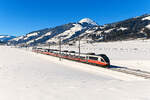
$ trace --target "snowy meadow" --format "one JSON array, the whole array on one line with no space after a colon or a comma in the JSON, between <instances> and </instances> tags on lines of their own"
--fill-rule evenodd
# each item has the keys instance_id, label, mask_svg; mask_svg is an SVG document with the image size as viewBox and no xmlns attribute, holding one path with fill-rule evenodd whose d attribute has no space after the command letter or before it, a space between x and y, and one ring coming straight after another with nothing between
<instances>
[{"instance_id":1,"label":"snowy meadow","mask_svg":"<svg viewBox=\"0 0 150 100\"><path fill-rule=\"evenodd\" d=\"M58 58L40 54L34 53L27 49L13 48L5 46L0 46L0 100L98 100L150 100L150 80L139 77L110 70L94 66L76 62L70 61L63 59L60 62ZM149 71L150 71L149 65L150 61L149 60L150 56L149 51L150 53L149 41L127 41L125 42L120 42L108 43L81 45L81 52L88 52L105 53L110 57L112 65L123 66ZM77 46L62 46L62 49L74 50L78 51ZM50 47L53 48L59 48L57 47Z\"/></svg>"}]
</instances>

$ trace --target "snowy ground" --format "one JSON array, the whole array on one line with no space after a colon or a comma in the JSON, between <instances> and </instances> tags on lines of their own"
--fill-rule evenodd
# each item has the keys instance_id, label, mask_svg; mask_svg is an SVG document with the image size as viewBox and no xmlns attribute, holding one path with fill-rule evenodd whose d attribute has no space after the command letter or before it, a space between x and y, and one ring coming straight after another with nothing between
<instances>
[{"instance_id":1,"label":"snowy ground","mask_svg":"<svg viewBox=\"0 0 150 100\"><path fill-rule=\"evenodd\" d=\"M134 76L116 72L101 68L85 64L79 63L74 62L66 60L59 61L59 58L51 57L46 55L38 54L22 49L12 48L8 47L0 46L0 100L150 100L150 81L139 78Z\"/></svg>"}]
</instances>

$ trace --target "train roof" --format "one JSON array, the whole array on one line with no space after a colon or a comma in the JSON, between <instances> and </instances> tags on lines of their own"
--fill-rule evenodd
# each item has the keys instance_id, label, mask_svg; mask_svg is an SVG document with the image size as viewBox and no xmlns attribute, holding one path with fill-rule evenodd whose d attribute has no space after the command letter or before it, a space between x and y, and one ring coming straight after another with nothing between
<instances>
[{"instance_id":1,"label":"train roof","mask_svg":"<svg viewBox=\"0 0 150 100\"><path fill-rule=\"evenodd\" d=\"M52 50L54 51L58 51L60 50L54 49Z\"/></svg>"},{"instance_id":2,"label":"train roof","mask_svg":"<svg viewBox=\"0 0 150 100\"><path fill-rule=\"evenodd\" d=\"M38 49L44 49L42 48L35 48Z\"/></svg>"},{"instance_id":3,"label":"train roof","mask_svg":"<svg viewBox=\"0 0 150 100\"><path fill-rule=\"evenodd\" d=\"M107 56L104 54L98 54L95 56Z\"/></svg>"},{"instance_id":4,"label":"train roof","mask_svg":"<svg viewBox=\"0 0 150 100\"><path fill-rule=\"evenodd\" d=\"M51 49L44 49L47 50L53 50Z\"/></svg>"},{"instance_id":5,"label":"train roof","mask_svg":"<svg viewBox=\"0 0 150 100\"><path fill-rule=\"evenodd\" d=\"M77 53L74 51L69 51L69 53Z\"/></svg>"},{"instance_id":6,"label":"train roof","mask_svg":"<svg viewBox=\"0 0 150 100\"><path fill-rule=\"evenodd\" d=\"M88 53L81 53L79 54L83 55L96 56L107 57L106 54L96 54L92 52ZM64 50L60 52L65 52L78 54L80 52L72 51ZM60 51L57 49L52 49L40 48L35 48L38 49L43 49L53 51Z\"/></svg>"},{"instance_id":7,"label":"train roof","mask_svg":"<svg viewBox=\"0 0 150 100\"><path fill-rule=\"evenodd\" d=\"M67 50L63 50L65 51L61 51L64 52L70 52Z\"/></svg>"},{"instance_id":8,"label":"train roof","mask_svg":"<svg viewBox=\"0 0 150 100\"><path fill-rule=\"evenodd\" d=\"M95 53L86 53L86 55L95 55Z\"/></svg>"}]
</instances>

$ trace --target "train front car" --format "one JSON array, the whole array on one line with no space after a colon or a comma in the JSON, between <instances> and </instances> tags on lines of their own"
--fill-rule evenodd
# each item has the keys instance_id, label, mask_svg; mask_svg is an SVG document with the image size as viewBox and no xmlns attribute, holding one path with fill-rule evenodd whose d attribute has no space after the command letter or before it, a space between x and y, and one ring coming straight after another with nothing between
<instances>
[{"instance_id":1,"label":"train front car","mask_svg":"<svg viewBox=\"0 0 150 100\"><path fill-rule=\"evenodd\" d=\"M103 67L110 67L110 61L108 57L104 54L100 54L96 55L95 53L87 53L86 55L87 63L100 66Z\"/></svg>"},{"instance_id":2,"label":"train front car","mask_svg":"<svg viewBox=\"0 0 150 100\"><path fill-rule=\"evenodd\" d=\"M99 54L95 56L99 56L99 61L103 63L102 67L103 66L106 67L110 67L110 61L108 57L104 54Z\"/></svg>"}]
</instances>

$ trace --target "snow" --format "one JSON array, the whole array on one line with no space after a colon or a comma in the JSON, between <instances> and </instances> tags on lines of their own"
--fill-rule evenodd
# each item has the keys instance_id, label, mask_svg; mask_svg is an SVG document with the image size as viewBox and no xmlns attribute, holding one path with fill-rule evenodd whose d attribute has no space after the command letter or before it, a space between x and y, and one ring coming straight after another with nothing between
<instances>
[{"instance_id":1,"label":"snow","mask_svg":"<svg viewBox=\"0 0 150 100\"><path fill-rule=\"evenodd\" d=\"M44 36L45 35L41 36L35 39L35 40L39 40L43 38Z\"/></svg>"},{"instance_id":2,"label":"snow","mask_svg":"<svg viewBox=\"0 0 150 100\"><path fill-rule=\"evenodd\" d=\"M104 31L99 31L95 34L100 35L102 35L100 34Z\"/></svg>"},{"instance_id":3,"label":"snow","mask_svg":"<svg viewBox=\"0 0 150 100\"><path fill-rule=\"evenodd\" d=\"M150 20L150 16L146 17L141 20Z\"/></svg>"},{"instance_id":4,"label":"snow","mask_svg":"<svg viewBox=\"0 0 150 100\"><path fill-rule=\"evenodd\" d=\"M130 75L112 71L107 69L104 69L99 67L95 67L91 65L84 64L66 60L59 61L59 59L54 57L49 56L30 52L25 49L20 49L0 46L0 83L0 100L95 100L99 99L106 100L150 100L150 81L146 80Z\"/></svg>"},{"instance_id":5,"label":"snow","mask_svg":"<svg viewBox=\"0 0 150 100\"><path fill-rule=\"evenodd\" d=\"M38 35L38 32L34 32L34 33L27 34L25 38L23 39L26 40L30 37L32 37Z\"/></svg>"},{"instance_id":6,"label":"snow","mask_svg":"<svg viewBox=\"0 0 150 100\"><path fill-rule=\"evenodd\" d=\"M43 35L48 36L52 34L52 32L47 32L47 33Z\"/></svg>"},{"instance_id":7,"label":"snow","mask_svg":"<svg viewBox=\"0 0 150 100\"><path fill-rule=\"evenodd\" d=\"M38 35L39 32L35 32L28 34L25 36L20 36L13 39L10 41L18 41L23 39L26 40L30 37ZM29 43L30 43L30 42L29 41Z\"/></svg>"},{"instance_id":8,"label":"snow","mask_svg":"<svg viewBox=\"0 0 150 100\"><path fill-rule=\"evenodd\" d=\"M111 28L113 29L109 29L103 32L108 33L109 33L116 28Z\"/></svg>"},{"instance_id":9,"label":"snow","mask_svg":"<svg viewBox=\"0 0 150 100\"><path fill-rule=\"evenodd\" d=\"M21 36L17 37L11 40L14 41L12 40L17 41L18 41L24 38L24 36Z\"/></svg>"},{"instance_id":10,"label":"snow","mask_svg":"<svg viewBox=\"0 0 150 100\"><path fill-rule=\"evenodd\" d=\"M35 39L35 40L39 40L46 36L52 35L50 34L53 32L47 32L47 33Z\"/></svg>"},{"instance_id":11,"label":"snow","mask_svg":"<svg viewBox=\"0 0 150 100\"><path fill-rule=\"evenodd\" d=\"M104 29L107 25L103 25L105 26L100 26L100 29Z\"/></svg>"},{"instance_id":12,"label":"snow","mask_svg":"<svg viewBox=\"0 0 150 100\"><path fill-rule=\"evenodd\" d=\"M150 29L150 24L145 27L149 29Z\"/></svg>"},{"instance_id":13,"label":"snow","mask_svg":"<svg viewBox=\"0 0 150 100\"><path fill-rule=\"evenodd\" d=\"M79 35L81 36L80 37L84 36L86 34L91 34L95 33L94 30L89 30L91 29L87 30L83 33ZM86 40L88 40L88 38L87 37L83 38ZM83 40L83 39L82 39L82 40Z\"/></svg>"},{"instance_id":14,"label":"snow","mask_svg":"<svg viewBox=\"0 0 150 100\"><path fill-rule=\"evenodd\" d=\"M32 43L36 40L31 40L25 43L29 44Z\"/></svg>"},{"instance_id":15,"label":"snow","mask_svg":"<svg viewBox=\"0 0 150 100\"><path fill-rule=\"evenodd\" d=\"M81 20L80 19L79 23L86 23L90 24L98 26L97 25L93 20L92 20L88 18L85 18Z\"/></svg>"},{"instance_id":16,"label":"snow","mask_svg":"<svg viewBox=\"0 0 150 100\"><path fill-rule=\"evenodd\" d=\"M38 32L34 32L34 33L27 34L27 37L29 37L38 35Z\"/></svg>"},{"instance_id":17,"label":"snow","mask_svg":"<svg viewBox=\"0 0 150 100\"><path fill-rule=\"evenodd\" d=\"M94 33L94 30L87 30L86 29L85 34L90 33Z\"/></svg>"},{"instance_id":18,"label":"snow","mask_svg":"<svg viewBox=\"0 0 150 100\"><path fill-rule=\"evenodd\" d=\"M9 38L11 36L0 36L0 38Z\"/></svg>"},{"instance_id":19,"label":"snow","mask_svg":"<svg viewBox=\"0 0 150 100\"><path fill-rule=\"evenodd\" d=\"M73 27L68 30L67 30L64 32L54 37L49 39L49 40L46 41L49 42L56 42L56 44L59 40L59 37L64 37L62 39L64 40L71 37L71 36L77 32L82 30L84 28L79 24L74 24L74 27Z\"/></svg>"},{"instance_id":20,"label":"snow","mask_svg":"<svg viewBox=\"0 0 150 100\"><path fill-rule=\"evenodd\" d=\"M118 29L116 30L122 30L123 31L129 29L127 28L121 27Z\"/></svg>"}]
</instances>

